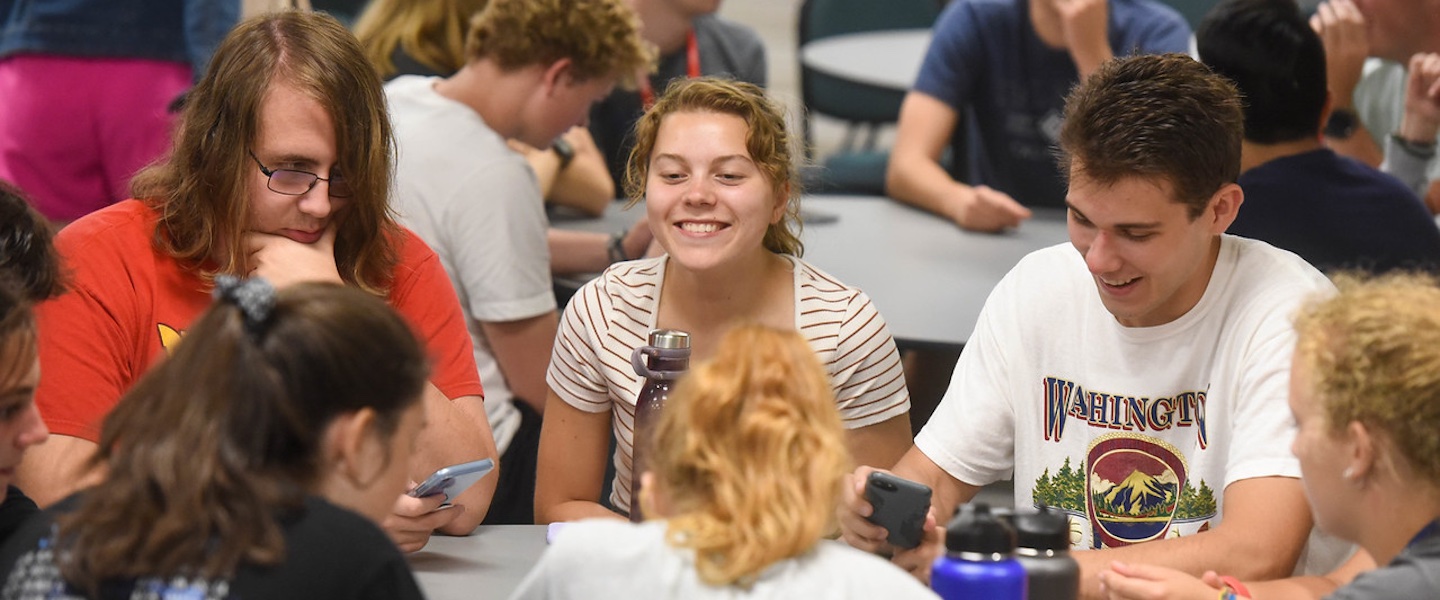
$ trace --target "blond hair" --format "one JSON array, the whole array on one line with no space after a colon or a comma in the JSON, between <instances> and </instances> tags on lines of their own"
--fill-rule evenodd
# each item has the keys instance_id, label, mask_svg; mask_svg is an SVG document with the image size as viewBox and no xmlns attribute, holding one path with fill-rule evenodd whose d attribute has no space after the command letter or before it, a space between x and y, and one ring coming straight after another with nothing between
<instances>
[{"instance_id":1,"label":"blond hair","mask_svg":"<svg viewBox=\"0 0 1440 600\"><path fill-rule=\"evenodd\" d=\"M714 358L687 373L670 399L651 440L651 468L672 515L668 522L667 541L674 546L693 549L700 579L712 585L747 585L770 564L806 553L834 526L834 510L850 460L831 386L812 349L798 333L751 324L738 326L723 336Z\"/></svg>"},{"instance_id":2,"label":"blond hair","mask_svg":"<svg viewBox=\"0 0 1440 600\"><path fill-rule=\"evenodd\" d=\"M712 77L701 77L671 83L660 99L640 118L635 127L635 142L624 173L624 186L632 206L644 199L651 158L661 125L665 117L679 112L710 112L738 116L747 123L746 147L751 159L772 187L777 197L785 196L789 202L780 221L769 226L763 240L765 248L772 252L797 256L803 256L803 244L800 239L799 199L802 189L794 159L794 141L787 130L783 110L766 98L764 91L753 84Z\"/></svg>"},{"instance_id":3,"label":"blond hair","mask_svg":"<svg viewBox=\"0 0 1440 600\"><path fill-rule=\"evenodd\" d=\"M638 16L621 0L491 0L486 8L472 18L465 48L469 60L492 59L504 70L509 71L537 64L548 65L565 58L571 60L570 75L579 80L614 77L628 84L639 69L649 67L654 61L654 49L640 37Z\"/></svg>"},{"instance_id":4,"label":"blond hair","mask_svg":"<svg viewBox=\"0 0 1440 600\"><path fill-rule=\"evenodd\" d=\"M466 30L471 18L486 6L488 0L373 0L360 16L355 26L355 32L368 58L374 65L381 78L388 78L398 73L392 58L398 48L414 59L437 73L448 74L457 71L464 65Z\"/></svg>"},{"instance_id":5,"label":"blond hair","mask_svg":"<svg viewBox=\"0 0 1440 600\"><path fill-rule=\"evenodd\" d=\"M1305 362L1312 374L1313 393L1332 433L1340 433L1351 422L1360 422L1386 439L1413 474L1432 486L1440 486L1440 281L1431 275L1395 274L1372 278L1346 274L1335 277L1339 294L1307 305L1295 320L1299 337L1294 360Z\"/></svg>"}]
</instances>

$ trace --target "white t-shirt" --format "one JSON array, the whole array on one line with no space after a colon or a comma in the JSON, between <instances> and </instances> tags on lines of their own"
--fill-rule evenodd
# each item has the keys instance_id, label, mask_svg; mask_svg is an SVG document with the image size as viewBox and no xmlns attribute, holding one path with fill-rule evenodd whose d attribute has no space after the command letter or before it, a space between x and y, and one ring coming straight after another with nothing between
<instances>
[{"instance_id":1,"label":"white t-shirt","mask_svg":"<svg viewBox=\"0 0 1440 600\"><path fill-rule=\"evenodd\" d=\"M482 329L481 322L505 322L535 317L556 310L551 280L546 233L548 226L538 181L523 157L512 151L472 108L437 94L432 87L438 78L402 76L385 85L398 151L393 204L403 222L429 244L439 256L466 313L476 364L486 393L484 403L499 451L503 453L520 425L520 415L512 404L514 395L501 372Z\"/></svg>"},{"instance_id":2,"label":"white t-shirt","mask_svg":"<svg viewBox=\"0 0 1440 600\"><path fill-rule=\"evenodd\" d=\"M737 586L718 587L702 583L695 567L693 550L676 548L665 542L666 522L656 520L637 525L607 519L568 524L514 593L511 600L631 600L640 598L700 600L713 599L819 599L834 600L883 598L887 600L936 599L936 595L904 571L882 559L830 540L821 540L812 551L795 558L784 560L768 567L748 590Z\"/></svg>"},{"instance_id":3,"label":"white t-shirt","mask_svg":"<svg viewBox=\"0 0 1440 600\"><path fill-rule=\"evenodd\" d=\"M635 373L629 359L634 349L647 343L648 332L656 327L658 301L668 257L663 257L618 263L582 287L571 300L563 314L546 380L553 392L576 409L592 413L613 411L612 427L617 443L611 503L620 510L629 511L635 401L645 380ZM787 256L794 272L795 328L805 337L829 375L844 427L854 429L876 424L908 412L910 402L896 346L882 317L874 308L868 296L796 258Z\"/></svg>"},{"instance_id":4,"label":"white t-shirt","mask_svg":"<svg viewBox=\"0 0 1440 600\"><path fill-rule=\"evenodd\" d=\"M1078 549L1121 546L1156 539L1189 535L1213 526L1223 518L1223 491L1232 481L1265 476L1300 477L1298 463L1288 450L1295 428L1287 404L1289 364L1294 345L1293 314L1304 300L1334 290L1329 280L1298 256L1257 241L1223 235L1218 260L1204 294L1195 307L1173 322L1146 328L1124 327L1105 308L1081 255L1068 243L1037 251L1023 259L993 290L961 357L946 395L916 441L916 447L951 476L977 486L1014 475L1015 506L1044 505L1061 508L1071 515L1072 546Z\"/></svg>"}]
</instances>

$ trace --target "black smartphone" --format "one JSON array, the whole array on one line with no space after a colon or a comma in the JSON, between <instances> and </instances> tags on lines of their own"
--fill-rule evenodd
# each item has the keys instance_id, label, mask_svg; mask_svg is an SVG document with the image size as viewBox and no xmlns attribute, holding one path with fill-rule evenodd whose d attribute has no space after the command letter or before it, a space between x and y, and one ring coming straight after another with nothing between
<instances>
[{"instance_id":1,"label":"black smartphone","mask_svg":"<svg viewBox=\"0 0 1440 600\"><path fill-rule=\"evenodd\" d=\"M888 532L887 542L898 548L913 548L919 545L922 539L924 522L931 502L931 489L927 486L887 473L876 471L868 476L865 489L866 500L872 505L873 511L868 520L885 528Z\"/></svg>"}]
</instances>

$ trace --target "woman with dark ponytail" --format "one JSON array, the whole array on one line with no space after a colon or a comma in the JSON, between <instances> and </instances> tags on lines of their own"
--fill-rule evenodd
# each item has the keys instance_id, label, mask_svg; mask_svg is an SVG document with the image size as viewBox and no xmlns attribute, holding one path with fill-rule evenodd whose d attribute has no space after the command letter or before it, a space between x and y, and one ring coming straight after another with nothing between
<instances>
[{"instance_id":1,"label":"woman with dark ponytail","mask_svg":"<svg viewBox=\"0 0 1440 600\"><path fill-rule=\"evenodd\" d=\"M419 598L419 591L399 551L374 523L384 518L407 481L406 467L426 415L419 397L428 373L424 352L404 321L379 299L355 289L329 284L299 284L277 293L267 282L219 277L215 303L189 331L172 356L142 377L105 421L94 464L109 471L103 483L66 500L18 533L0 556L6 577L2 597L93 598L167 597L204 598Z\"/></svg>"}]
</instances>

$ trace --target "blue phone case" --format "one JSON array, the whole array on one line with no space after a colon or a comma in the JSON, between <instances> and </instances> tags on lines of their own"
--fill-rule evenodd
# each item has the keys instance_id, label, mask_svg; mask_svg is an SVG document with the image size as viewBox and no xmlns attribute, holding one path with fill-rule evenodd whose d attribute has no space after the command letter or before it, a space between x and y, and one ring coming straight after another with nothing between
<instances>
[{"instance_id":1,"label":"blue phone case","mask_svg":"<svg viewBox=\"0 0 1440 600\"><path fill-rule=\"evenodd\" d=\"M445 495L443 505L448 505L455 496L461 493L491 471L495 465L492 459L486 458L475 461L444 467L438 470L408 493L415 497L426 497L437 494Z\"/></svg>"}]
</instances>

